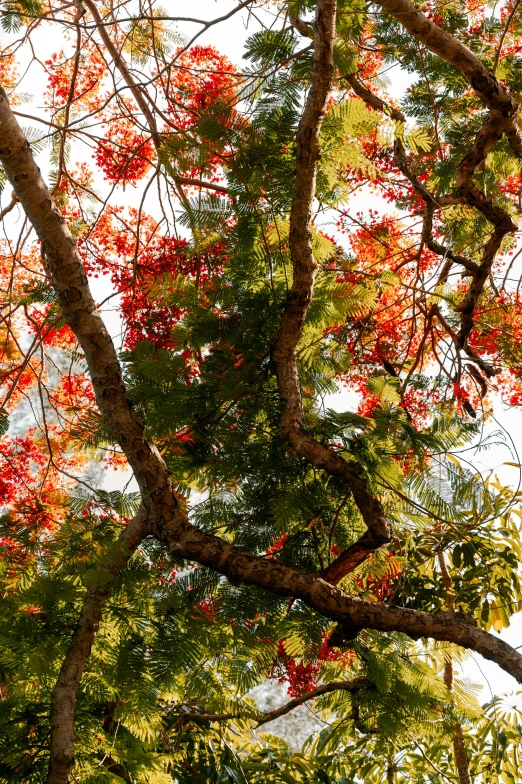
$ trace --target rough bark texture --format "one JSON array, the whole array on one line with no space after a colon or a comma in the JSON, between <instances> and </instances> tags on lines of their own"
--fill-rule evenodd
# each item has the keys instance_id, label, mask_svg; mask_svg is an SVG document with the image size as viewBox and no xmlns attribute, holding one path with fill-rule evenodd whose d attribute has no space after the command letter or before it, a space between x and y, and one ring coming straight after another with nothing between
<instances>
[{"instance_id":1,"label":"rough bark texture","mask_svg":"<svg viewBox=\"0 0 522 784\"><path fill-rule=\"evenodd\" d=\"M306 458L316 467L346 482L360 511L368 530L360 540L338 557L324 573L325 580L336 584L380 546L390 541L390 530L380 501L369 491L365 480L334 451L313 438L305 429L297 356L297 347L300 340L308 308L312 298L316 266L313 255L311 226L313 203L315 195L317 166L320 156L319 135L333 78L333 45L335 36L336 0L323 0L318 3L314 31L314 59L312 83L297 131L297 169L290 218L289 241L293 267L293 280L274 351L274 359L282 407L281 434L298 454ZM293 19L293 24L299 29L300 21ZM307 36L309 28L303 25Z\"/></svg>"},{"instance_id":2,"label":"rough bark texture","mask_svg":"<svg viewBox=\"0 0 522 784\"><path fill-rule=\"evenodd\" d=\"M258 558L238 549L218 537L198 530L188 523L158 531L158 538L168 544L173 552L207 566L228 577L232 583L243 583L257 586L278 595L300 599L324 616L342 624L345 629L351 632L368 628L384 631L401 631L415 639L427 637L451 642L476 651L498 664L517 679L522 679L522 655L494 636L478 628L474 620L465 614L444 612L429 613L369 602L346 594L320 577L301 568L282 564L275 560Z\"/></svg>"},{"instance_id":3,"label":"rough bark texture","mask_svg":"<svg viewBox=\"0 0 522 784\"><path fill-rule=\"evenodd\" d=\"M375 4L387 11L417 40L437 55L456 68L490 109L497 111L504 117L513 117L516 111L517 105L514 99L489 71L479 58L475 55L463 44L430 20L411 3L407 0L375 0Z\"/></svg>"},{"instance_id":4,"label":"rough bark texture","mask_svg":"<svg viewBox=\"0 0 522 784\"><path fill-rule=\"evenodd\" d=\"M454 729L453 741L453 745L457 770L459 776L460 784L472 784L472 780L469 768L469 764L463 730L460 722L457 722ZM446 607L450 612L454 612L454 591L452 578L447 568L445 557L443 552L438 552L437 557L440 568L445 591ZM444 682L449 692L453 687L453 669L451 652L445 662L444 673Z\"/></svg>"},{"instance_id":5,"label":"rough bark texture","mask_svg":"<svg viewBox=\"0 0 522 784\"><path fill-rule=\"evenodd\" d=\"M461 724L458 722L455 728L453 745L457 770L459 776L460 784L473 784L473 783L469 769L469 764L463 731Z\"/></svg>"},{"instance_id":6,"label":"rough bark texture","mask_svg":"<svg viewBox=\"0 0 522 784\"><path fill-rule=\"evenodd\" d=\"M41 241L42 249L64 318L76 335L83 349L89 369L98 407L112 435L120 444L136 475L144 505L162 511L169 520L177 506L177 502L170 488L170 481L164 462L156 448L145 440L143 425L134 413L126 394L121 370L113 343L96 308L78 250L62 215L54 203L34 161L30 147L9 107L5 91L0 86L0 124L1 134L0 161L27 216Z\"/></svg>"},{"instance_id":7,"label":"rough bark texture","mask_svg":"<svg viewBox=\"0 0 522 784\"><path fill-rule=\"evenodd\" d=\"M54 203L34 161L30 147L9 107L5 91L0 87L0 161L27 216L40 239L47 266L65 319L74 332L85 354L99 410L112 435L122 448L136 477L142 498L142 510L122 536L122 552L131 553L148 532L150 524L157 518L173 521L181 516L165 464L156 447L145 440L143 425L135 415L127 398L121 370L112 341L96 308L78 250L61 213ZM51 756L49 782L59 784L69 780L74 744L73 719L77 687L97 629L107 594L105 589L88 595L56 688L52 709ZM125 565L128 556L111 569L116 573Z\"/></svg>"},{"instance_id":8,"label":"rough bark texture","mask_svg":"<svg viewBox=\"0 0 522 784\"><path fill-rule=\"evenodd\" d=\"M96 589L88 591L80 616L51 697L51 739L49 781L57 782L68 781L74 756L74 722L77 690L98 629L109 593L108 583L104 581L104 585ZM118 541L117 550L118 557L103 570L110 579L122 570L143 539L143 528L147 513L143 506L127 527Z\"/></svg>"},{"instance_id":9,"label":"rough bark texture","mask_svg":"<svg viewBox=\"0 0 522 784\"><path fill-rule=\"evenodd\" d=\"M450 335L458 351L462 350L490 377L496 372L468 347L468 339L473 327L475 309L490 273L493 262L504 237L517 229L508 213L497 206L475 187L473 180L474 173L484 162L489 151L504 133L516 145L518 138L513 118L518 106L512 97L472 52L428 19L407 0L387 0L379 4L388 11L421 42L460 71L491 110L470 149L457 168L458 197L438 197L427 189L410 168L401 138L397 135L394 145L394 162L426 204L422 241L434 252L446 259L445 277L452 263L461 264L472 279L468 291L459 307L461 327L458 333ZM307 169L302 177L304 187L298 192L301 170L298 156L295 198L291 219L290 243L294 265L294 280L287 309L283 317L277 350L279 388L284 405L282 431L297 451L325 470L344 479L350 487L369 530L363 538L342 554L322 576L335 584L366 558L368 554L389 540L389 532L379 501L369 493L361 477L347 475L346 463L321 444L317 444L304 429L295 347L299 339L312 290L314 272L309 221L305 213L307 205L310 215L313 197L306 203L310 173ZM494 225L494 232L485 246L480 264L442 246L432 236L433 211L456 201L477 209ZM401 111L387 104L369 90L352 74L347 79L355 93L373 108L388 115L403 127L405 119ZM289 20L297 31L308 37L314 34L310 26L293 17ZM292 216L299 231L292 235ZM316 21L315 36L317 41L318 30Z\"/></svg>"}]
</instances>

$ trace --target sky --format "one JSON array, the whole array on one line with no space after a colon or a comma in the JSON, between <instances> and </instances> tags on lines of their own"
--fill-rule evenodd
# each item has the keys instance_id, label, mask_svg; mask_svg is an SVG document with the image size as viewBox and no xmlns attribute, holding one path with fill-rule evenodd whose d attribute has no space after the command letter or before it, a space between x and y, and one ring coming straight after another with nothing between
<instances>
[{"instance_id":1,"label":"sky","mask_svg":"<svg viewBox=\"0 0 522 784\"><path fill-rule=\"evenodd\" d=\"M496 445L486 452L468 454L468 459L480 472L495 472L501 480L517 489L520 481L520 470L505 463L518 462L517 451L522 452L522 410L503 410L500 400L495 414L496 421L489 420L485 432L501 431L505 445ZM261 13L265 22L270 19L270 12L256 10L253 15L245 10L219 25L211 27L198 38L197 44L213 44L238 65L242 64L243 49L246 38L258 29ZM518 683L496 665L486 661L480 655L474 655L461 666L462 676L483 685L482 702L490 699L490 695L517 689ZM225 14L237 5L230 0L192 0L191 4L185 3L180 11L200 19L209 20ZM22 88L32 93L35 99L22 107L23 111L41 116L43 111L38 99L45 87L36 71L30 71ZM51 52L61 48L60 32L57 27L54 34L47 29L36 40L39 57L44 60ZM348 389L340 389L338 393L325 400L325 406L339 410L354 409L357 405L356 395ZM512 619L511 626L500 634L501 638L515 647L522 646L522 613ZM120 321L117 314L117 303L113 300L110 306L104 309L104 318L116 344L120 344ZM412 77L396 68L387 74L395 97L399 98L407 88ZM91 281L94 297L100 302L113 292L108 277ZM354 210L363 212L371 207L375 208L375 194L359 193L353 202ZM122 489L130 479L128 474L110 472L106 481L106 489ZM178 31L190 39L202 26L187 21L178 23ZM132 203L136 201L136 194L131 187L125 194L118 193L118 203ZM21 218L20 212L15 209L6 225L11 229ZM45 176L47 150L38 157ZM4 192L3 201L10 198L10 192ZM84 150L83 155L90 157L90 150ZM149 213L153 206L153 201L148 206ZM176 13L181 4L176 4Z\"/></svg>"}]
</instances>

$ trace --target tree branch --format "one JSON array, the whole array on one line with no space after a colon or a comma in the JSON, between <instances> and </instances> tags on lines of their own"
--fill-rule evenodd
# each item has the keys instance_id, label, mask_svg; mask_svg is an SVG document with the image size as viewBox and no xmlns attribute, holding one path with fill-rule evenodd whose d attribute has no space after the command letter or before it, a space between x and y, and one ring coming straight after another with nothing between
<instances>
[{"instance_id":1,"label":"tree branch","mask_svg":"<svg viewBox=\"0 0 522 784\"><path fill-rule=\"evenodd\" d=\"M496 255L506 234L516 231L517 227L507 212L495 204L476 188L473 181L474 172L483 164L490 149L501 138L507 127L507 120L496 110L491 110L486 121L476 136L470 149L458 165L456 175L456 182L461 202L477 209L495 226L494 231L484 248L480 264L468 260L464 257L453 253L434 240L432 234L433 206L440 206L436 196L427 190L410 168L401 139L397 134L394 141L394 159L397 166L426 205L423 226L422 241L434 252L462 265L472 277L472 282L463 300L456 309L461 314L461 327L455 341L456 349L468 351L468 338L473 328L475 308L488 278ZM356 94L373 108L386 113L398 122L404 123L404 115L400 111L390 107L358 81L355 75L345 77Z\"/></svg>"},{"instance_id":2,"label":"tree branch","mask_svg":"<svg viewBox=\"0 0 522 784\"><path fill-rule=\"evenodd\" d=\"M273 353L282 407L280 432L298 454L307 459L316 467L345 481L350 489L368 530L361 539L339 556L324 573L324 578L330 582L337 583L379 547L390 541L390 530L380 501L369 491L365 480L334 451L316 440L305 429L297 356L297 347L301 337L308 308L312 299L316 266L313 256L311 227L313 202L315 196L317 164L320 156L319 135L333 78L333 45L335 36L336 0L323 0L318 3L314 31L314 50L312 83L297 131L297 168L290 217L289 241L293 266L293 281L281 322ZM292 19L292 24L297 25L298 20Z\"/></svg>"},{"instance_id":3,"label":"tree branch","mask_svg":"<svg viewBox=\"0 0 522 784\"><path fill-rule=\"evenodd\" d=\"M306 702L328 693L341 690L355 693L359 691L370 684L370 679L366 677L360 677L349 681L334 681L327 684L324 684L289 701L282 706L264 714L263 718L257 724L258 727L285 715Z\"/></svg>"},{"instance_id":4,"label":"tree branch","mask_svg":"<svg viewBox=\"0 0 522 784\"><path fill-rule=\"evenodd\" d=\"M122 765L115 760L109 755L103 755L100 764L109 770L110 773L120 778L128 784L135 784L135 780L131 777L123 765Z\"/></svg>"},{"instance_id":5,"label":"tree branch","mask_svg":"<svg viewBox=\"0 0 522 784\"><path fill-rule=\"evenodd\" d=\"M451 642L480 653L486 658L496 662L506 671L522 683L522 655L501 640L478 628L473 618L464 614L443 612L430 613L370 602L355 596L348 595L319 576L299 567L288 566L277 561L253 556L215 536L195 528L188 521L176 526L164 526L162 530L156 529L156 535L177 557L181 556L211 568L227 577L234 584L254 585L277 595L299 599L322 615L341 624L347 637L353 638L358 631L367 628L383 631L400 631L415 639L426 637Z\"/></svg>"},{"instance_id":6,"label":"tree branch","mask_svg":"<svg viewBox=\"0 0 522 784\"><path fill-rule=\"evenodd\" d=\"M13 192L11 200L7 206L1 210L0 215L0 221L3 221L6 215L10 213L14 208L18 202L18 199L15 193Z\"/></svg>"},{"instance_id":7,"label":"tree branch","mask_svg":"<svg viewBox=\"0 0 522 784\"><path fill-rule=\"evenodd\" d=\"M146 508L142 506L134 518L125 529L119 539L116 547L117 557L101 570L107 578L98 589L88 591L80 616L51 697L51 729L49 783L68 782L74 756L74 728L76 697L81 678L102 618L103 611L109 594L109 581L121 571L144 538L144 527L148 516Z\"/></svg>"},{"instance_id":8,"label":"tree branch","mask_svg":"<svg viewBox=\"0 0 522 784\"><path fill-rule=\"evenodd\" d=\"M453 743L456 765L460 784L473 784L469 769L469 764L462 725L458 721L454 727ZM454 612L454 597L453 581L447 567L444 554L441 550L437 555L437 558L441 572L445 591L446 607L450 612ZM453 666L451 652L448 652L444 668L444 682L449 692L453 687Z\"/></svg>"},{"instance_id":9,"label":"tree branch","mask_svg":"<svg viewBox=\"0 0 522 784\"><path fill-rule=\"evenodd\" d=\"M517 109L516 101L479 59L463 44L430 20L408 0L374 0L374 2L393 16L417 40L434 53L456 68L464 77L477 94L486 104L491 109L498 112L502 117L513 117Z\"/></svg>"},{"instance_id":10,"label":"tree branch","mask_svg":"<svg viewBox=\"0 0 522 784\"><path fill-rule=\"evenodd\" d=\"M0 161L29 220L38 235L64 318L75 334L85 354L98 407L113 437L122 447L139 485L144 513L137 516L126 533L125 551L132 552L149 532L150 523L159 518L175 521L181 515L166 466L156 447L145 439L143 425L134 413L127 397L121 370L113 343L96 308L78 250L62 215L54 203L34 161L30 147L10 109L5 91L0 86ZM53 697L49 784L60 784L68 781L73 760L74 736L74 709L77 687L97 629L106 594L101 590L88 595ZM123 568L127 559L123 557L115 573Z\"/></svg>"},{"instance_id":11,"label":"tree branch","mask_svg":"<svg viewBox=\"0 0 522 784\"><path fill-rule=\"evenodd\" d=\"M328 693L336 691L347 691L353 693L359 691L371 683L370 679L366 677L361 677L348 681L333 681L319 686L289 701L278 708L263 714L257 720L256 726L259 727L280 717L285 715L306 702ZM235 719L243 718L242 713L224 713L184 712L181 717L197 720L203 720L213 722L220 722Z\"/></svg>"},{"instance_id":12,"label":"tree branch","mask_svg":"<svg viewBox=\"0 0 522 784\"><path fill-rule=\"evenodd\" d=\"M187 177L176 175L174 178L177 184L193 186L204 188L218 192L218 193L229 194L230 192L229 188L216 183L208 182L198 178Z\"/></svg>"}]
</instances>

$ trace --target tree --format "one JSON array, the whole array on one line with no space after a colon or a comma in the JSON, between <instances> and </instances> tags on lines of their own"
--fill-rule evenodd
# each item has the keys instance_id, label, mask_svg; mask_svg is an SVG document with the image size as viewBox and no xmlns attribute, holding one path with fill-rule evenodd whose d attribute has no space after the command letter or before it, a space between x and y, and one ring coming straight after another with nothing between
<instances>
[{"instance_id":1,"label":"tree","mask_svg":"<svg viewBox=\"0 0 522 784\"><path fill-rule=\"evenodd\" d=\"M453 665L470 650L483 654L522 682L522 655L496 636L521 602L518 492L480 474L466 459L467 449L487 446L482 427L500 400L516 407L521 402L520 319L516 234L522 188L518 120L520 21L517 1L496 10L470 1L462 8L430 1L416 8L407 0L324 0L256 4L246 0L211 22L173 16L151 2L45 4L22 0L1 3L6 40L0 71L0 159L11 200L2 210L2 313L0 693L0 781L11 782L409 781L516 782L521 741L518 704L480 704L454 676ZM297 754L257 728L305 703L326 720L325 728ZM256 20L246 39L245 69L198 37L244 11ZM122 318L122 346L115 347L90 290L99 277L110 284ZM22 79L28 67L45 75L39 130L27 129ZM288 683L289 703L262 715L247 692L268 677ZM138 493L101 490L98 467L131 467ZM358 392L359 410L338 413L323 403L341 384ZM399 99L381 76L398 64L412 84ZM43 63L33 44L58 28L61 45ZM377 208L357 213L359 193L371 194ZM183 39L175 25L195 24L199 33ZM49 152L45 180L33 159Z\"/></svg>"}]
</instances>

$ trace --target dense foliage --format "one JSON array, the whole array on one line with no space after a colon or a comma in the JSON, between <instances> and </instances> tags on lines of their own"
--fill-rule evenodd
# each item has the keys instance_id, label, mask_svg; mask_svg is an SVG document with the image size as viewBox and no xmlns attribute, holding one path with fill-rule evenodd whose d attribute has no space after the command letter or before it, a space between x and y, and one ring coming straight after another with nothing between
<instances>
[{"instance_id":1,"label":"dense foliage","mask_svg":"<svg viewBox=\"0 0 522 784\"><path fill-rule=\"evenodd\" d=\"M522 142L515 113L522 90L520 2L418 3L417 10L406 0L289 0L228 4L218 21L179 19L153 2L1 0L0 81L71 236L119 351L126 409L119 405L120 366L95 361L112 344L88 307L75 321L66 307L86 299L87 284L63 284L73 261L55 257L52 236L32 218L30 196L18 188L9 143L3 141L0 361L0 782L231 782L472 782L516 784L522 749L521 699L484 698L454 670L472 649L486 654L522 681L520 654L494 640L522 602L520 493L474 467L474 456L503 438L490 426L496 407L522 405L522 321L517 226L522 207ZM325 723L298 752L270 733L264 724L304 703ZM324 608L299 585L304 571L322 577L326 598L342 596L369 619ZM287 684L289 703L268 715L260 712L249 691L269 679ZM242 64L227 52L227 29L240 18L247 21ZM214 556L224 541L255 557L249 572L239 556ZM74 761L59 739L73 717ZM15 135L2 94L0 133ZM130 479L130 463L139 489L113 490ZM190 544L188 522L207 537ZM155 486L159 465L172 480Z\"/></svg>"}]
</instances>

